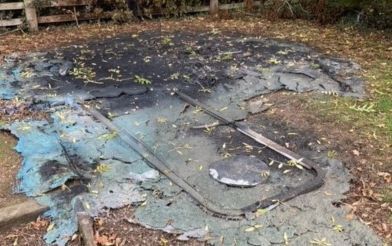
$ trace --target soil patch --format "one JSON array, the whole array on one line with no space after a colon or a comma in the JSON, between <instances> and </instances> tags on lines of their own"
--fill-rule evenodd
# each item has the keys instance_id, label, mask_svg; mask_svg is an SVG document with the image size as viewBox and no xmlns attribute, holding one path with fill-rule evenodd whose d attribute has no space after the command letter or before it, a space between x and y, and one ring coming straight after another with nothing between
<instances>
[{"instance_id":1,"label":"soil patch","mask_svg":"<svg viewBox=\"0 0 392 246\"><path fill-rule=\"evenodd\" d=\"M97 237L102 245L106 241L112 243L120 242L120 245L149 245L154 246L169 245L178 246L182 245L199 246L205 245L205 243L194 240L186 241L186 242L177 240L175 234L163 233L162 231L154 230L150 230L143 227L132 222L134 210L130 205L121 209L116 210L106 214L105 216L100 217L95 220L95 230L97 233Z\"/></svg>"},{"instance_id":2,"label":"soil patch","mask_svg":"<svg viewBox=\"0 0 392 246\"><path fill-rule=\"evenodd\" d=\"M14 205L25 200L25 196L21 195L17 195L13 193L14 188L17 184L16 179L17 173L20 167L21 159L14 149L13 149L17 142L17 140L9 133L0 131L0 207L2 207Z\"/></svg>"},{"instance_id":3,"label":"soil patch","mask_svg":"<svg viewBox=\"0 0 392 246\"><path fill-rule=\"evenodd\" d=\"M11 228L7 231L2 232L0 235L0 245L4 246L13 245L44 246L45 244L42 236L46 231L50 223L51 222L45 219L39 218L38 217L37 221L25 224L22 224L18 226Z\"/></svg>"},{"instance_id":4,"label":"soil patch","mask_svg":"<svg viewBox=\"0 0 392 246\"><path fill-rule=\"evenodd\" d=\"M178 246L183 245L200 246L206 244L203 242L199 242L195 240L185 242L177 240L175 235L156 230L153 230L131 223L130 217L132 218L134 209L128 206L121 209L111 211L104 215L95 219L94 228L96 232L95 238L98 245L135 245L139 246L146 245L158 246L167 245L174 245ZM34 222L20 225L1 233L0 238L0 245L5 246L14 245L43 246L47 245L44 240L43 237L50 225L50 220L39 218ZM82 245L81 237L76 233L71 241L66 245L71 246L77 246Z\"/></svg>"}]
</instances>

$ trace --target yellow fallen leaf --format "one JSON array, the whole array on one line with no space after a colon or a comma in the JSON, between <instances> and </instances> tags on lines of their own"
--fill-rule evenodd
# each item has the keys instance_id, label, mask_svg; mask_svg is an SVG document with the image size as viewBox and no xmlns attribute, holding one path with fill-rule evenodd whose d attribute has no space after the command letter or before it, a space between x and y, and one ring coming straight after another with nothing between
<instances>
[{"instance_id":1,"label":"yellow fallen leaf","mask_svg":"<svg viewBox=\"0 0 392 246\"><path fill-rule=\"evenodd\" d=\"M52 230L53 230L55 224L53 223L51 223L47 228L47 232L48 232Z\"/></svg>"},{"instance_id":2,"label":"yellow fallen leaf","mask_svg":"<svg viewBox=\"0 0 392 246\"><path fill-rule=\"evenodd\" d=\"M103 173L104 173L110 170L110 167L106 164L102 163L100 164L96 167L96 171L102 174Z\"/></svg>"},{"instance_id":3,"label":"yellow fallen leaf","mask_svg":"<svg viewBox=\"0 0 392 246\"><path fill-rule=\"evenodd\" d=\"M250 228L246 228L245 231L246 232L250 232L255 231L256 228L254 227L248 227Z\"/></svg>"}]
</instances>

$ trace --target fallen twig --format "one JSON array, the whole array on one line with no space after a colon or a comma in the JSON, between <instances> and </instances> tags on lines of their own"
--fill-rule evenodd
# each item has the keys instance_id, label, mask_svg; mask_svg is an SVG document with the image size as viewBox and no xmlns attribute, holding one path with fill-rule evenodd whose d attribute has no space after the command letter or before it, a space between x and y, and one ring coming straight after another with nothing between
<instances>
[{"instance_id":1,"label":"fallen twig","mask_svg":"<svg viewBox=\"0 0 392 246\"><path fill-rule=\"evenodd\" d=\"M220 121L217 121L210 124L207 124L195 126L192 126L191 129L203 129L215 127L221 125L223 125L218 122Z\"/></svg>"},{"instance_id":2,"label":"fallen twig","mask_svg":"<svg viewBox=\"0 0 392 246\"><path fill-rule=\"evenodd\" d=\"M19 28L5 32L1 33L0 36L2 36L12 33L19 31L23 32L24 31L20 28Z\"/></svg>"}]
</instances>

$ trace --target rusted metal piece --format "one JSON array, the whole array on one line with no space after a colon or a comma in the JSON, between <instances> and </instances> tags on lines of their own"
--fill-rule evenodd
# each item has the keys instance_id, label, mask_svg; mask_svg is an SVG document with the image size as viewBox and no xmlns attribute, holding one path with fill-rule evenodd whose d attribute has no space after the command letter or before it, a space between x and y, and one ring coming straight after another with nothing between
<instances>
[{"instance_id":1,"label":"rusted metal piece","mask_svg":"<svg viewBox=\"0 0 392 246\"><path fill-rule=\"evenodd\" d=\"M223 123L231 126L240 132L260 143L272 149L290 159L295 160L307 169L313 173L315 177L311 180L299 186L294 187L289 190L259 201L239 209L226 209L210 201L204 197L190 184L171 170L164 160L160 159L151 148L142 141L134 136L125 129L117 126L111 121L94 108L86 106L81 103L81 107L95 118L106 126L109 130L117 132L120 138L124 143L137 152L145 159L150 166L159 171L182 189L203 207L215 216L222 217L229 219L240 219L250 213L254 212L260 208L271 208L282 202L286 201L305 193L315 190L323 185L324 172L314 163L283 147L246 127L225 118L218 113L207 106L181 92L177 91L176 94L182 99L192 105L201 107L207 113L216 118Z\"/></svg>"},{"instance_id":2,"label":"rusted metal piece","mask_svg":"<svg viewBox=\"0 0 392 246\"><path fill-rule=\"evenodd\" d=\"M299 186L292 188L288 191L256 203L245 208L245 210L253 210L261 207L265 207L268 203L266 200L271 199L269 200L287 201L299 195L304 194L317 189L323 185L324 183L325 172L314 162L299 155L256 132L244 124L226 118L216 111L204 104L180 91L174 91L180 98L193 106L198 106L206 113L217 119L223 123L232 127L241 133L251 138L257 142L271 149L289 159L294 161L313 173L314 178L307 182Z\"/></svg>"},{"instance_id":3,"label":"rusted metal piece","mask_svg":"<svg viewBox=\"0 0 392 246\"><path fill-rule=\"evenodd\" d=\"M124 143L137 152L143 157L152 168L156 169L171 180L172 182L180 187L197 202L216 215L222 217L228 216L234 219L237 217L241 217L245 213L240 209L224 209L220 207L209 201L205 198L191 185L185 180L178 176L174 171L170 169L168 165L155 154L153 150L142 141L138 139L126 130L117 126L113 123L107 118L94 108L85 106L86 105L81 104L81 107L89 113L100 122L102 123L110 130L118 133L119 139L121 139Z\"/></svg>"}]
</instances>

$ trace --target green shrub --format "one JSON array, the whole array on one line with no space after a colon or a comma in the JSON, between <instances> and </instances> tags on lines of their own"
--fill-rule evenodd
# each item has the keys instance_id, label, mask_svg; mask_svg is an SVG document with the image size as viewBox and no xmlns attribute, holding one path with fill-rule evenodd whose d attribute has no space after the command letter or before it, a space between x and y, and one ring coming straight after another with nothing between
<instances>
[{"instance_id":1,"label":"green shrub","mask_svg":"<svg viewBox=\"0 0 392 246\"><path fill-rule=\"evenodd\" d=\"M277 18L303 18L315 20L322 24L332 24L344 20L360 25L382 29L392 29L392 0L264 0L262 3L261 9L268 17Z\"/></svg>"},{"instance_id":2,"label":"green shrub","mask_svg":"<svg viewBox=\"0 0 392 246\"><path fill-rule=\"evenodd\" d=\"M380 29L392 29L392 1L388 0L376 0L372 1L365 1L368 3L364 3L363 8L362 6L363 16L363 21L369 26L374 27Z\"/></svg>"}]
</instances>

